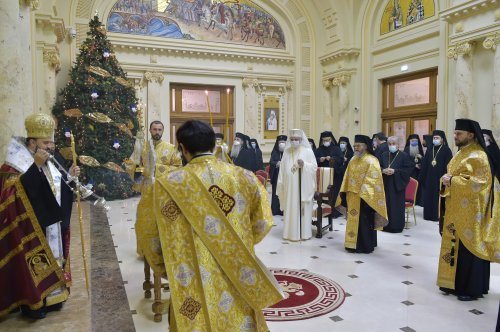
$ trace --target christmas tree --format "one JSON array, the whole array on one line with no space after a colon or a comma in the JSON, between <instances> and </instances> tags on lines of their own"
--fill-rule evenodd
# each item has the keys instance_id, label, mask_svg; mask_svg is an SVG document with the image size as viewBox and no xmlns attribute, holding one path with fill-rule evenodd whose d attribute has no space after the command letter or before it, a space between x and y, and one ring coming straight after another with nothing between
<instances>
[{"instance_id":1,"label":"christmas tree","mask_svg":"<svg viewBox=\"0 0 500 332\"><path fill-rule=\"evenodd\" d=\"M133 182L124 169L123 163L133 152L136 134L139 129L137 113L137 101L133 87L127 79L125 74L113 54L111 43L107 40L106 31L96 14L89 24L90 28L88 36L81 46L76 62L70 72L70 80L60 93L58 100L54 106L52 111L58 122L58 128L55 135L56 144L62 154L66 159L71 160L70 133L75 137L76 149L82 171L81 183L92 184L95 193L104 197L109 200L126 198L131 196L135 193L132 189Z\"/></svg>"}]
</instances>

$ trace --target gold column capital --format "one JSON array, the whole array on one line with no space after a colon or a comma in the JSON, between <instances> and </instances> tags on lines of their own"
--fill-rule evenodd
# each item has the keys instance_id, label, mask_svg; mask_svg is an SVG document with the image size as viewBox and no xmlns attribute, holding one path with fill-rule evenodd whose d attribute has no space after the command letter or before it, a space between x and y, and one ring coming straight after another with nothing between
<instances>
[{"instance_id":1,"label":"gold column capital","mask_svg":"<svg viewBox=\"0 0 500 332\"><path fill-rule=\"evenodd\" d=\"M148 71L144 73L144 79L149 82L153 82L161 84L163 82L164 78L164 73L160 72L150 72Z\"/></svg>"},{"instance_id":2,"label":"gold column capital","mask_svg":"<svg viewBox=\"0 0 500 332\"><path fill-rule=\"evenodd\" d=\"M483 42L483 47L486 49L490 49L494 51L496 50L497 46L499 46L500 44L500 33L495 33L486 37L484 41Z\"/></svg>"},{"instance_id":3,"label":"gold column capital","mask_svg":"<svg viewBox=\"0 0 500 332\"><path fill-rule=\"evenodd\" d=\"M472 53L474 45L474 41L464 41L466 42L461 42L456 44L449 47L447 53L447 57L451 59L452 58L456 60L457 60L459 56L470 56Z\"/></svg>"},{"instance_id":4,"label":"gold column capital","mask_svg":"<svg viewBox=\"0 0 500 332\"><path fill-rule=\"evenodd\" d=\"M43 50L43 62L48 63L56 72L57 73L60 69L61 62L60 59L59 50L55 47L44 47Z\"/></svg>"}]
</instances>

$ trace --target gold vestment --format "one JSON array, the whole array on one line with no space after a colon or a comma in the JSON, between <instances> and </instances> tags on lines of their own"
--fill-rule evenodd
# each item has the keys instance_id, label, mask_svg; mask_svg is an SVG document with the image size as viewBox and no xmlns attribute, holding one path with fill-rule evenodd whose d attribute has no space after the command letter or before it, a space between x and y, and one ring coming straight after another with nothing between
<instances>
[{"instance_id":1,"label":"gold vestment","mask_svg":"<svg viewBox=\"0 0 500 332\"><path fill-rule=\"evenodd\" d=\"M463 148L449 161L447 173L452 175L450 187L442 187L440 195L446 199L446 203L438 271L438 286L455 290L455 278L458 255L459 241L475 256L485 260L500 262L500 235L499 228L500 220L496 220L491 216L498 215L498 211L492 211L491 196L492 177L488 157L480 145L475 142ZM494 202L497 207L493 210L498 210L498 203Z\"/></svg>"},{"instance_id":2,"label":"gold vestment","mask_svg":"<svg viewBox=\"0 0 500 332\"><path fill-rule=\"evenodd\" d=\"M272 217L267 193L253 173L220 161L211 155L194 158L184 167L156 181L154 185L157 233L149 232L141 237L145 255L149 262L150 255L154 256L153 261L163 260L163 267L168 275L171 294L170 331L269 331L261 310L281 300L282 295L276 280L258 260L254 252L254 245L262 240L272 226Z\"/></svg>"},{"instance_id":3,"label":"gold vestment","mask_svg":"<svg viewBox=\"0 0 500 332\"><path fill-rule=\"evenodd\" d=\"M378 159L369 153L366 153L359 157L355 155L349 163L339 192L345 192L347 201L347 211L342 207L339 208L340 202L340 195L337 200L337 207L343 214L347 214L347 219L345 239L345 248L356 249L359 224L361 199L365 201L375 212L375 230L381 230L387 223L387 212L383 180L380 165Z\"/></svg>"}]
</instances>

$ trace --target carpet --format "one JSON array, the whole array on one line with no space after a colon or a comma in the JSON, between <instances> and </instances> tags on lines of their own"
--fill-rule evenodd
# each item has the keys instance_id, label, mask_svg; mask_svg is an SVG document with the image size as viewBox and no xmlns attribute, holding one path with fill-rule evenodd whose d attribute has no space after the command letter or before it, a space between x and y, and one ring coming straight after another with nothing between
<instances>
[{"instance_id":1,"label":"carpet","mask_svg":"<svg viewBox=\"0 0 500 332\"><path fill-rule=\"evenodd\" d=\"M345 293L341 286L329 279L317 274L302 270L296 270L281 268L271 268L270 270L278 281L284 292L286 298L274 305L263 310L266 321L287 321L308 319L326 314L341 306L345 298Z\"/></svg>"}]
</instances>

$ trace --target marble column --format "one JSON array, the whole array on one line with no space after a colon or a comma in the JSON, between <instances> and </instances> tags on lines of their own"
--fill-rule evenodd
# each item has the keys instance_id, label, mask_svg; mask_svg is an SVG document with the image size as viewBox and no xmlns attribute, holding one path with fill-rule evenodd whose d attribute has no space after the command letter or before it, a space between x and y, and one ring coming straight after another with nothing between
<instances>
[{"instance_id":1,"label":"marble column","mask_svg":"<svg viewBox=\"0 0 500 332\"><path fill-rule=\"evenodd\" d=\"M490 127L497 141L500 141L500 32L488 37L484 40L483 45L486 49L490 49L495 52L494 69L493 67L494 73L493 91L492 104L492 114L491 123Z\"/></svg>"},{"instance_id":2,"label":"marble column","mask_svg":"<svg viewBox=\"0 0 500 332\"><path fill-rule=\"evenodd\" d=\"M26 5L29 4L18 0L1 0L0 5L0 52L2 56L0 58L0 99L2 103L0 114L3 118L0 122L0 163L3 163L6 152L6 148L12 135L16 135L25 136L24 121L25 117L33 111L32 84L31 37L30 39L31 32L30 9L37 9Z\"/></svg>"},{"instance_id":3,"label":"marble column","mask_svg":"<svg viewBox=\"0 0 500 332\"><path fill-rule=\"evenodd\" d=\"M338 118L336 121L337 126L335 131L340 135L340 132L345 133L349 132L349 115L348 108L349 110L350 99L349 92L347 84L349 83L351 75L343 73L336 76L332 79L332 85L338 87Z\"/></svg>"},{"instance_id":4,"label":"marble column","mask_svg":"<svg viewBox=\"0 0 500 332\"><path fill-rule=\"evenodd\" d=\"M57 47L46 46L43 50L44 76L44 98L43 102L38 105L45 111L50 112L55 102L57 95L56 80L56 76L60 69L60 61L59 52Z\"/></svg>"},{"instance_id":5,"label":"marble column","mask_svg":"<svg viewBox=\"0 0 500 332\"><path fill-rule=\"evenodd\" d=\"M473 70L471 54L473 50L473 42L462 42L453 46L448 49L448 58L452 58L456 60L455 75L455 118L470 118L473 104L472 70Z\"/></svg>"},{"instance_id":6,"label":"marble column","mask_svg":"<svg viewBox=\"0 0 500 332\"><path fill-rule=\"evenodd\" d=\"M334 117L332 103L332 84L331 79L326 79L322 81L323 85L323 94L324 108L322 122L322 130L330 130L327 128L331 128L334 122Z\"/></svg>"},{"instance_id":7,"label":"marble column","mask_svg":"<svg viewBox=\"0 0 500 332\"><path fill-rule=\"evenodd\" d=\"M143 80L147 82L147 119L149 123L145 124L146 129L152 121L158 120L163 122L165 126L165 131L164 135L168 134L169 130L166 129L170 128L169 126L169 118L168 114L162 114L161 104L161 97L165 94L162 94L162 83L164 79L164 73L158 72L149 72L149 71L144 74Z\"/></svg>"},{"instance_id":8,"label":"marble column","mask_svg":"<svg viewBox=\"0 0 500 332\"><path fill-rule=\"evenodd\" d=\"M261 91L262 88L261 85L256 78L244 78L242 82L243 87L244 91L244 128L236 129L236 131L243 131L247 135L251 137L257 137L259 125L258 120L258 112L257 105L258 95Z\"/></svg>"}]
</instances>

